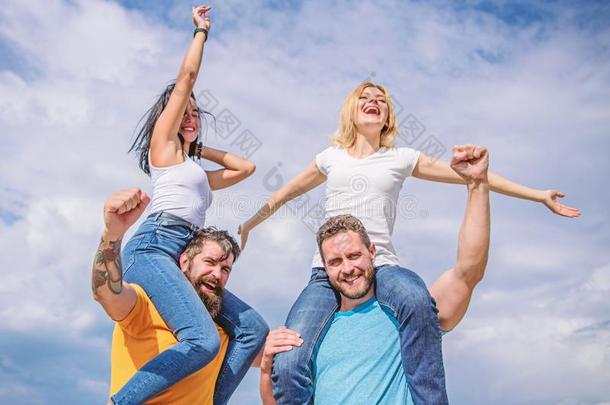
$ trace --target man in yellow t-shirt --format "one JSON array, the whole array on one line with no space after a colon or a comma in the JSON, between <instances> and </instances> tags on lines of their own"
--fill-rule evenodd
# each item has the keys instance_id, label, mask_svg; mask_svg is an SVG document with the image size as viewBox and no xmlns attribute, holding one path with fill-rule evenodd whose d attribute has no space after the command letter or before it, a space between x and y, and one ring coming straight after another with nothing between
<instances>
[{"instance_id":1,"label":"man in yellow t-shirt","mask_svg":"<svg viewBox=\"0 0 610 405\"><path fill-rule=\"evenodd\" d=\"M137 221L149 201L148 196L137 188L114 192L106 202L104 209L105 229L93 264L92 285L94 296L111 318L116 321L112 341L110 395L114 394L145 364L159 353L178 342L172 332L165 323L144 290L138 285L122 281L122 268L120 258L121 240L128 228ZM210 227L197 231L180 258L180 268L194 286L213 319L219 314L223 292L235 259L239 254L239 246L227 232ZM222 328L216 325L220 341L220 349L215 358L203 368L180 381L145 403L150 404L194 405L212 405L216 381L229 343L229 337ZM253 366L260 362L257 357Z\"/></svg>"},{"instance_id":2,"label":"man in yellow t-shirt","mask_svg":"<svg viewBox=\"0 0 610 405\"><path fill-rule=\"evenodd\" d=\"M114 395L140 368L159 353L178 342L171 330L165 323L142 288L136 284L128 284L136 293L136 302L134 307L127 317L115 324L112 340L110 394ZM229 341L228 335L218 325L216 326L220 339L220 350L214 359L203 368L180 381L171 387L147 402L147 404L213 404L215 383L220 370Z\"/></svg>"}]
</instances>

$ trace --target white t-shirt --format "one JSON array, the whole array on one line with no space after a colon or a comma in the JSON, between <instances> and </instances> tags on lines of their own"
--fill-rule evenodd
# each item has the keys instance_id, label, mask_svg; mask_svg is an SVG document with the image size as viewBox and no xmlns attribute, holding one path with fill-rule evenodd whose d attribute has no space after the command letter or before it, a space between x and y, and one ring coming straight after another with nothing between
<instances>
[{"instance_id":1,"label":"white t-shirt","mask_svg":"<svg viewBox=\"0 0 610 405\"><path fill-rule=\"evenodd\" d=\"M206 171L185 154L185 161L180 164L159 168L149 164L152 183L152 190L151 213L165 211L186 220L199 227L204 227L206 211L212 203L212 193L208 183Z\"/></svg>"},{"instance_id":2,"label":"white t-shirt","mask_svg":"<svg viewBox=\"0 0 610 405\"><path fill-rule=\"evenodd\" d=\"M346 149L333 146L316 155L315 161L320 172L327 176L324 220L337 215L350 214L360 219L366 229L371 241L376 245L375 265L390 264L400 264L391 240L396 215L399 192L405 179L412 174L419 157L419 152L409 148L381 148L376 152L362 159L351 157ZM311 267L324 267L317 249Z\"/></svg>"}]
</instances>

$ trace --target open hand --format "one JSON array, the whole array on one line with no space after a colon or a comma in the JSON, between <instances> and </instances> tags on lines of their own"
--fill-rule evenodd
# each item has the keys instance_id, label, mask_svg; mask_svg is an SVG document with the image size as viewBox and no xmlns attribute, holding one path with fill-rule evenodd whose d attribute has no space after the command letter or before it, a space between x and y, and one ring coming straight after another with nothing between
<instances>
[{"instance_id":1,"label":"open hand","mask_svg":"<svg viewBox=\"0 0 610 405\"><path fill-rule=\"evenodd\" d=\"M473 145L459 145L452 148L452 157L450 165L455 172L466 181L467 184L475 182L480 182L487 181L487 175L489 163L489 157L487 149L485 147Z\"/></svg>"},{"instance_id":2,"label":"open hand","mask_svg":"<svg viewBox=\"0 0 610 405\"><path fill-rule=\"evenodd\" d=\"M205 29L209 32L211 25L209 16L209 12L211 9L211 7L203 5L200 6L194 7L193 6L192 11L193 21L196 27Z\"/></svg>"},{"instance_id":3,"label":"open hand","mask_svg":"<svg viewBox=\"0 0 610 405\"><path fill-rule=\"evenodd\" d=\"M546 190L544 194L543 204L553 212L559 215L572 218L581 216L580 210L560 203L559 199L564 197L566 195L560 191L554 190Z\"/></svg>"},{"instance_id":4,"label":"open hand","mask_svg":"<svg viewBox=\"0 0 610 405\"><path fill-rule=\"evenodd\" d=\"M281 326L271 331L270 331L266 339L260 366L262 372L270 373L271 371L273 358L275 354L292 350L293 347L298 347L302 345L303 341L297 332L287 328L285 326Z\"/></svg>"},{"instance_id":5,"label":"open hand","mask_svg":"<svg viewBox=\"0 0 610 405\"><path fill-rule=\"evenodd\" d=\"M105 226L104 237L111 241L115 241L121 239L129 227L136 222L146 207L150 200L146 193L137 188L129 188L131 189L120 190L113 193L107 200L104 206L104 218Z\"/></svg>"}]
</instances>

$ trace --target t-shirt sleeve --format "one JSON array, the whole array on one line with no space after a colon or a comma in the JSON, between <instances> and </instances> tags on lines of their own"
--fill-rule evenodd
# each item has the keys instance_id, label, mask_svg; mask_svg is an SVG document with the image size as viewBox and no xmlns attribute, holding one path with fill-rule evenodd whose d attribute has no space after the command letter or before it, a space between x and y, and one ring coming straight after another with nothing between
<instances>
[{"instance_id":1,"label":"t-shirt sleeve","mask_svg":"<svg viewBox=\"0 0 610 405\"><path fill-rule=\"evenodd\" d=\"M407 177L411 176L414 169L418 161L420 155L419 151L410 148L404 147L400 147L398 150L399 159L401 163L401 167L403 171L403 174Z\"/></svg>"},{"instance_id":2,"label":"t-shirt sleeve","mask_svg":"<svg viewBox=\"0 0 610 405\"><path fill-rule=\"evenodd\" d=\"M332 147L329 147L316 155L315 159L315 163L319 171L326 176L328 176L329 167L331 162L330 161L330 152L332 151Z\"/></svg>"},{"instance_id":3,"label":"t-shirt sleeve","mask_svg":"<svg viewBox=\"0 0 610 405\"><path fill-rule=\"evenodd\" d=\"M137 335L141 330L149 325L151 320L149 311L147 306L152 304L145 291L138 285L130 284L136 292L136 301L135 305L127 316L122 320L117 322L118 326L127 334L132 335Z\"/></svg>"}]
</instances>

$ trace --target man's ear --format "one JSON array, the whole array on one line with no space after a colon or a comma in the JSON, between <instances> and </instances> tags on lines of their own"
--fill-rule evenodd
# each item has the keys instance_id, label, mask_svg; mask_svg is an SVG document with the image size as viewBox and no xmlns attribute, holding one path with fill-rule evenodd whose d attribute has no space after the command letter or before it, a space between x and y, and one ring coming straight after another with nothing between
<instances>
[{"instance_id":1,"label":"man's ear","mask_svg":"<svg viewBox=\"0 0 610 405\"><path fill-rule=\"evenodd\" d=\"M186 253L182 253L180 256L179 261L181 271L182 271L185 275L188 270L189 266L189 259L187 254Z\"/></svg>"},{"instance_id":2,"label":"man's ear","mask_svg":"<svg viewBox=\"0 0 610 405\"><path fill-rule=\"evenodd\" d=\"M374 260L376 253L376 247L374 243L372 241L369 247L369 251L373 260Z\"/></svg>"}]
</instances>

